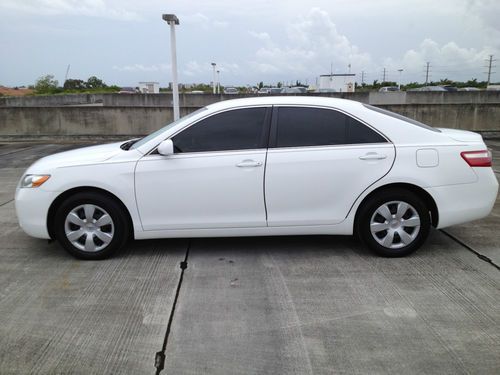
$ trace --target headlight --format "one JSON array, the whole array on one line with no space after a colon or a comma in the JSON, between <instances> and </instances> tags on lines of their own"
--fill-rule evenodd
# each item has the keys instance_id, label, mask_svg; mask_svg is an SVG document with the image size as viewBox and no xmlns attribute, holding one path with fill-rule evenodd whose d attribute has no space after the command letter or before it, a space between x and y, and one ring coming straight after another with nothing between
<instances>
[{"instance_id":1,"label":"headlight","mask_svg":"<svg viewBox=\"0 0 500 375\"><path fill-rule=\"evenodd\" d=\"M23 188L36 188L40 186L47 181L50 177L50 175L34 175L28 174L22 179L20 187Z\"/></svg>"}]
</instances>

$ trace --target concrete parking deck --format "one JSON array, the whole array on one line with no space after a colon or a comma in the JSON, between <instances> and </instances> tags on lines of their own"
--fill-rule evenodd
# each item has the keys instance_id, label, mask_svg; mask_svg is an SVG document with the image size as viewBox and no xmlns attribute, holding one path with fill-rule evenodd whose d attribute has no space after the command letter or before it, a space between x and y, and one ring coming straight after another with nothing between
<instances>
[{"instance_id":1,"label":"concrete parking deck","mask_svg":"<svg viewBox=\"0 0 500 375\"><path fill-rule=\"evenodd\" d=\"M0 144L0 374L35 373L154 374L155 353L161 350L178 286L180 290L167 342L164 374L422 374L500 374L500 271L461 244L439 231L433 231L426 245L414 255L399 259L378 258L363 248L353 238L321 236L304 237L185 239L132 242L115 258L99 262L81 261L71 258L56 244L27 237L17 225L13 199L15 186L28 164L44 155L74 147L68 144ZM450 228L446 231L478 252L500 265L500 203L485 220ZM500 141L490 141L495 158L500 163ZM180 262L185 259L188 248L187 268L180 286Z\"/></svg>"}]
</instances>

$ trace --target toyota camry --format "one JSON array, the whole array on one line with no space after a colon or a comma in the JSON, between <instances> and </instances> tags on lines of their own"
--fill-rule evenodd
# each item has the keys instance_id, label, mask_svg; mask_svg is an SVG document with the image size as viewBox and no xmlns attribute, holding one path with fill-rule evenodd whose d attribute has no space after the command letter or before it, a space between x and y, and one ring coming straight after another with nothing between
<instances>
[{"instance_id":1,"label":"toyota camry","mask_svg":"<svg viewBox=\"0 0 500 375\"><path fill-rule=\"evenodd\" d=\"M55 239L74 256L85 259L101 259L109 256L131 239L186 237L283 235L357 235L366 246L383 256L404 256L418 249L426 240L431 227L442 228L482 218L490 214L497 195L498 184L491 166L491 156L480 135L469 131L435 128L385 110L350 100L296 96L236 99L215 103L194 112L141 139L82 148L45 157L32 164L22 177L16 191L16 209L20 225L29 236L46 239Z\"/></svg>"}]
</instances>

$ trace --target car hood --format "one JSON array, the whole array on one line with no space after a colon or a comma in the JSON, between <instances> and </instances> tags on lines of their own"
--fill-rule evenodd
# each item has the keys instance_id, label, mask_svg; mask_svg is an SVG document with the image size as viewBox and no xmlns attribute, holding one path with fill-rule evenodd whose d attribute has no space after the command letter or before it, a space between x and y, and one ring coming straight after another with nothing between
<instances>
[{"instance_id":1,"label":"car hood","mask_svg":"<svg viewBox=\"0 0 500 375\"><path fill-rule=\"evenodd\" d=\"M481 135L470 131L454 129L446 128L438 128L441 132L443 134L457 141L466 142L482 142L483 140Z\"/></svg>"},{"instance_id":2,"label":"car hood","mask_svg":"<svg viewBox=\"0 0 500 375\"><path fill-rule=\"evenodd\" d=\"M35 162L29 169L36 173L45 173L50 169L77 165L94 164L108 160L117 154L124 151L119 146L125 142L117 142L115 143L85 147L59 153L44 157Z\"/></svg>"}]
</instances>

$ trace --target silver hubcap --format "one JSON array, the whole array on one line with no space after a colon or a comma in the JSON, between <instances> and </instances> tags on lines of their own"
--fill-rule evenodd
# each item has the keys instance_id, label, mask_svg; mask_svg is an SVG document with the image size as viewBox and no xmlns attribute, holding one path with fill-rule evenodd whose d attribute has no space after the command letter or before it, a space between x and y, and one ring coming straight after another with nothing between
<instances>
[{"instance_id":1,"label":"silver hubcap","mask_svg":"<svg viewBox=\"0 0 500 375\"><path fill-rule=\"evenodd\" d=\"M112 218L105 210L98 206L91 204L86 204L77 207L70 211L67 216L65 222L65 233L71 244L80 250L87 252L94 252L102 250L112 241L114 233L114 226Z\"/></svg>"},{"instance_id":2,"label":"silver hubcap","mask_svg":"<svg viewBox=\"0 0 500 375\"><path fill-rule=\"evenodd\" d=\"M393 201L382 204L374 213L370 221L370 228L373 238L381 245L387 248L396 249L404 247L413 242L417 236L420 230L420 218L415 208L406 202L398 201Z\"/></svg>"}]
</instances>

